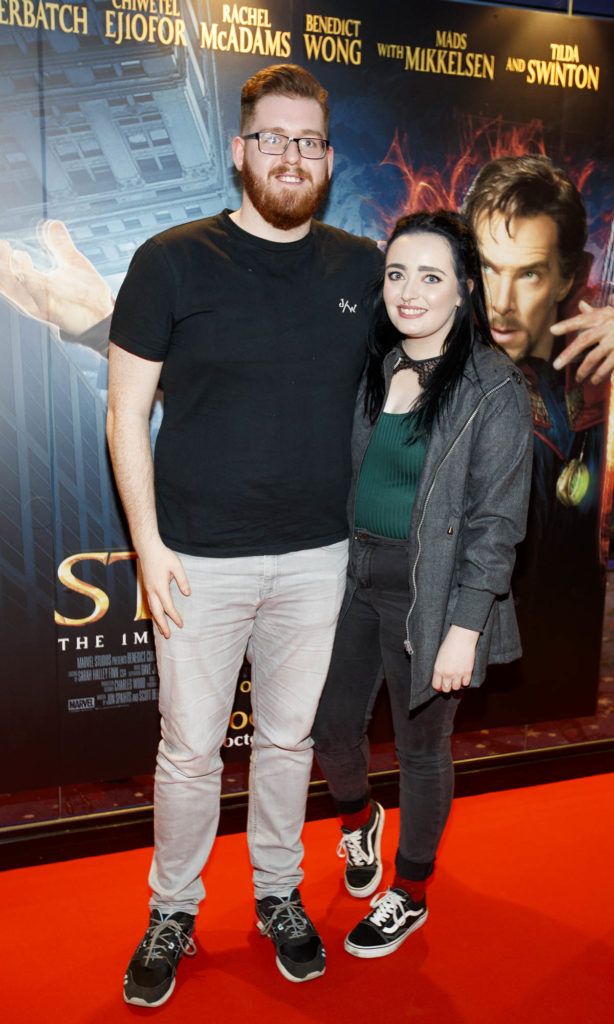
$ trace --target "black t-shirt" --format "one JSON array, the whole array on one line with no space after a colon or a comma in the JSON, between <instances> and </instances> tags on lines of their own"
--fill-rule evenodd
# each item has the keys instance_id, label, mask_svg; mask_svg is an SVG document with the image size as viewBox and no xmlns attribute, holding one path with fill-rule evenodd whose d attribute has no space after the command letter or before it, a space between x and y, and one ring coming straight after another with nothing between
<instances>
[{"instance_id":1,"label":"black t-shirt","mask_svg":"<svg viewBox=\"0 0 614 1024\"><path fill-rule=\"evenodd\" d=\"M195 555L228 556L281 553L333 543L347 537L346 500L350 475L350 434L356 392L366 353L365 291L381 267L381 255L372 241L314 221L307 237L291 243L269 242L239 229L225 211L217 216L175 227L149 240L136 252L118 296L109 336L115 344L145 359L163 362L164 417L155 449L155 483L158 524L163 541L177 551Z\"/></svg>"}]
</instances>

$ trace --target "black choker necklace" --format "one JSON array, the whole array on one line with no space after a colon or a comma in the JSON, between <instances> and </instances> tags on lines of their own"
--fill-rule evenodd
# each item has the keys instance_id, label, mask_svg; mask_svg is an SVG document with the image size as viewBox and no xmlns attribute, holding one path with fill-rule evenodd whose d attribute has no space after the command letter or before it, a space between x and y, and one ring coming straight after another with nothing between
<instances>
[{"instance_id":1,"label":"black choker necklace","mask_svg":"<svg viewBox=\"0 0 614 1024\"><path fill-rule=\"evenodd\" d=\"M392 369L393 375L400 370L409 369L414 370L417 375L419 384L421 388L425 387L428 379L438 364L442 357L441 355L423 360L416 360L407 355L402 349L397 360Z\"/></svg>"}]
</instances>

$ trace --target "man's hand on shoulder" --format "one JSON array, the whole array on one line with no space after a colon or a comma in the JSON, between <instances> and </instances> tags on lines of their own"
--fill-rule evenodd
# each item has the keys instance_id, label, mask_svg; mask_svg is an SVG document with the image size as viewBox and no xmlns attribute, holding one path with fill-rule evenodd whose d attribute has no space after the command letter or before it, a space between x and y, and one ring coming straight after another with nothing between
<instances>
[{"instance_id":1,"label":"man's hand on shoulder","mask_svg":"<svg viewBox=\"0 0 614 1024\"><path fill-rule=\"evenodd\" d=\"M608 379L614 370L614 307L610 305L599 307L592 306L582 299L579 304L579 313L575 316L552 325L551 331L557 337L572 332L578 332L577 337L564 350L553 363L555 369L562 369L585 353L576 372L576 379L579 384L588 378L592 384L597 385Z\"/></svg>"},{"instance_id":2,"label":"man's hand on shoulder","mask_svg":"<svg viewBox=\"0 0 614 1024\"><path fill-rule=\"evenodd\" d=\"M182 594L187 597L191 595L191 588L180 558L160 540L139 546L138 552L145 591L154 622L160 633L168 640L171 634L168 618L179 628L183 628L183 620L174 604L171 589L171 582L174 580Z\"/></svg>"}]
</instances>

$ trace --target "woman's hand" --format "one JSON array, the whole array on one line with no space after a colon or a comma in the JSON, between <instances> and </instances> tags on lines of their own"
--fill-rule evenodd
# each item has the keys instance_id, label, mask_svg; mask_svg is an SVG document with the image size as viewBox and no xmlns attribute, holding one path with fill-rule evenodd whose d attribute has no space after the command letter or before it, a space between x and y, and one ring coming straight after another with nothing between
<instances>
[{"instance_id":1,"label":"woman's hand","mask_svg":"<svg viewBox=\"0 0 614 1024\"><path fill-rule=\"evenodd\" d=\"M476 645L479 637L479 632L455 625L451 625L449 630L437 653L432 680L432 686L434 690L445 693L458 690L469 685L474 666Z\"/></svg>"}]
</instances>

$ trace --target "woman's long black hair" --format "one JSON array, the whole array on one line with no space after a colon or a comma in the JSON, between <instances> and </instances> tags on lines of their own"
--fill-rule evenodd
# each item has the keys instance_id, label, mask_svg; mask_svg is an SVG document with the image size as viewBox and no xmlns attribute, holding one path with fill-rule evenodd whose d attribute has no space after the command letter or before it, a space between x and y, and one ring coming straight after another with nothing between
<instances>
[{"instance_id":1,"label":"woman's long black hair","mask_svg":"<svg viewBox=\"0 0 614 1024\"><path fill-rule=\"evenodd\" d=\"M453 323L443 345L442 355L412 410L409 443L429 435L434 424L443 414L451 401L463 375L464 369L476 343L496 347L491 337L488 321L478 248L472 231L462 216L450 211L441 210L429 213L417 213L401 217L396 224L387 244L387 251L393 242L402 235L429 233L441 236L450 246L462 304L456 310ZM382 365L385 355L403 339L389 319L383 299L384 270L373 289L366 375L365 413L373 423L382 409L385 387ZM474 283L471 290L468 281Z\"/></svg>"}]
</instances>

